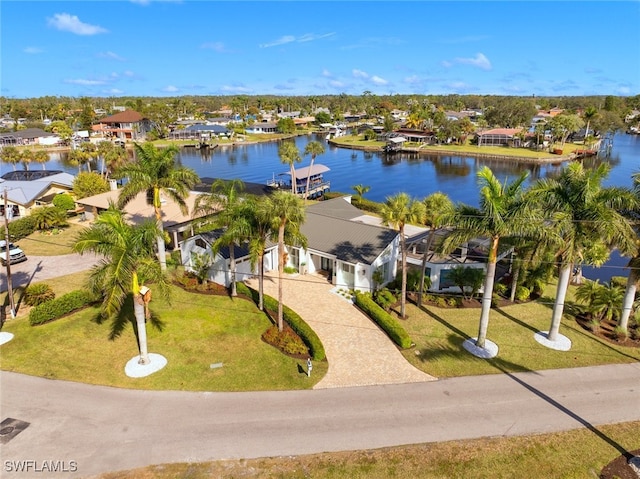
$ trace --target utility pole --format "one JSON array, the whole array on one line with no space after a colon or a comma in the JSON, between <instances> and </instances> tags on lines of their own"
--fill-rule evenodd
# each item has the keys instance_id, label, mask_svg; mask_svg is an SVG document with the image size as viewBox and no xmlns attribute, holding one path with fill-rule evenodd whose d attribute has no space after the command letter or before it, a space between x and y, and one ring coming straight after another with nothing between
<instances>
[{"instance_id":1,"label":"utility pole","mask_svg":"<svg viewBox=\"0 0 640 479\"><path fill-rule=\"evenodd\" d=\"M5 247L5 260L7 279L8 295L9 295L11 314L11 318L14 319L16 315L15 310L15 304L12 285L12 281L10 263L10 241L8 223L8 214L7 191L5 187L3 195L4 199L4 205Z\"/></svg>"}]
</instances>

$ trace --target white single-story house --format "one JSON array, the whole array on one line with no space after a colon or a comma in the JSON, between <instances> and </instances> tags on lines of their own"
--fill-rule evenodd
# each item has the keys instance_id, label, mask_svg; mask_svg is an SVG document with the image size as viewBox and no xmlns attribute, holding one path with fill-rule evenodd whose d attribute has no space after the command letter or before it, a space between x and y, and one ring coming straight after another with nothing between
<instances>
[{"instance_id":1,"label":"white single-story house","mask_svg":"<svg viewBox=\"0 0 640 479\"><path fill-rule=\"evenodd\" d=\"M275 123L261 122L257 122L246 127L245 130L248 133L256 134L275 133L277 132L277 124Z\"/></svg>"},{"instance_id":2,"label":"white single-story house","mask_svg":"<svg viewBox=\"0 0 640 479\"><path fill-rule=\"evenodd\" d=\"M370 292L374 288L373 273L379 268L383 274L383 283L390 281L395 277L399 252L399 234L394 230L357 221L364 214L350 203L350 197L341 197L311 205L306 209L306 220L300 229L307 238L307 249L296 246L287 246L287 266L294 268L302 274L325 274L330 282L336 286ZM180 244L183 263L189 270L194 264L194 255L199 254L211 254L211 246L221 232L213 231L208 233L200 234L187 239ZM228 248L223 248L216 256L210 269L209 279L228 286L230 281ZM241 281L249 275L257 275L257 268L251 270L247 248L235 246L235 255L237 266L236 281ZM265 253L264 271L277 268L278 253L276 244L269 243Z\"/></svg>"}]
</instances>

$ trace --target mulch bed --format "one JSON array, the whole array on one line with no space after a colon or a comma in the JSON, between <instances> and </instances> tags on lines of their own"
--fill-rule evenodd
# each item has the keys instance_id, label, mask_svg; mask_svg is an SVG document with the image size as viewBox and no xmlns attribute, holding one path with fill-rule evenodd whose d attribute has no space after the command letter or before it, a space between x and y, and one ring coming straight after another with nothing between
<instances>
[{"instance_id":1,"label":"mulch bed","mask_svg":"<svg viewBox=\"0 0 640 479\"><path fill-rule=\"evenodd\" d=\"M602 470L599 477L601 479L638 479L640 476L628 463L629 458L624 455L621 455L605 466ZM631 455L640 457L640 449L633 451L628 451ZM640 460L637 459L634 461L637 466L640 466Z\"/></svg>"},{"instance_id":2,"label":"mulch bed","mask_svg":"<svg viewBox=\"0 0 640 479\"><path fill-rule=\"evenodd\" d=\"M600 321L600 327L594 332L589 324L591 317L584 315L576 315L576 322L584 329L590 332L599 338L611 343L622 346L640 348L640 331L637 330L638 326L634 324L629 324L629 330L630 334L627 337L620 340L615 333L615 329L618 323L614 321Z\"/></svg>"}]
</instances>

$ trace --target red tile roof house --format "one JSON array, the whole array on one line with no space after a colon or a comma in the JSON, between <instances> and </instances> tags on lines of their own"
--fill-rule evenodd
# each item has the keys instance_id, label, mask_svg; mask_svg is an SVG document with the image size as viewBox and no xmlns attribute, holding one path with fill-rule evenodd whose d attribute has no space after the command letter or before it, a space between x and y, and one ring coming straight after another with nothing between
<instances>
[{"instance_id":1,"label":"red tile roof house","mask_svg":"<svg viewBox=\"0 0 640 479\"><path fill-rule=\"evenodd\" d=\"M125 111L100 119L98 123L92 127L93 131L106 138L113 138L125 141L136 141L144 139L147 133L153 129L153 125L151 121L139 113L133 110L125 110Z\"/></svg>"}]
</instances>

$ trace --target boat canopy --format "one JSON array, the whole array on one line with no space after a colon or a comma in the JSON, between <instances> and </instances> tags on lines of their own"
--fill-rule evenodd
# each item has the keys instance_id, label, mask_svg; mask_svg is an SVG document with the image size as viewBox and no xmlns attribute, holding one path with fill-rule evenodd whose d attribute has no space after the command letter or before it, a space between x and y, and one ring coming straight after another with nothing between
<instances>
[{"instance_id":1,"label":"boat canopy","mask_svg":"<svg viewBox=\"0 0 640 479\"><path fill-rule=\"evenodd\" d=\"M310 167L306 167L295 169L295 176L298 180L306 178L310 176L315 176L331 170L328 167L322 164L314 164L312 168ZM291 175L291 172L285 172L281 175Z\"/></svg>"}]
</instances>

